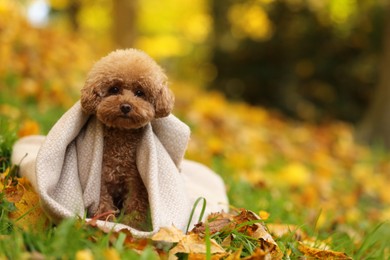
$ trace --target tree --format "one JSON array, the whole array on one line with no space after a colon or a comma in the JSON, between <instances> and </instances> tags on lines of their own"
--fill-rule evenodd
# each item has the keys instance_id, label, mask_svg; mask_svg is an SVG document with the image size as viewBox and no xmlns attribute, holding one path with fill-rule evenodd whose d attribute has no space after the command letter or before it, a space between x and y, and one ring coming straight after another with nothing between
<instances>
[{"instance_id":1,"label":"tree","mask_svg":"<svg viewBox=\"0 0 390 260\"><path fill-rule=\"evenodd\" d=\"M128 48L133 46L136 35L136 22L137 4L137 0L114 0L113 3L113 36L114 42L118 48Z\"/></svg>"},{"instance_id":2,"label":"tree","mask_svg":"<svg viewBox=\"0 0 390 260\"><path fill-rule=\"evenodd\" d=\"M386 19L383 35L383 52L380 69L378 73L379 78L377 88L373 97L373 99L367 113L361 123L358 130L358 138L362 141L369 143L373 143L380 142L388 148L390 148L390 4L387 3L385 19Z\"/></svg>"},{"instance_id":3,"label":"tree","mask_svg":"<svg viewBox=\"0 0 390 260\"><path fill-rule=\"evenodd\" d=\"M337 119L355 123L360 121L368 106L373 90L376 86L378 65L377 58L382 40L383 14L383 5L377 1L358 0L354 1L291 1L287 0L273 1L229 0L227 1L213 1L213 12L215 31L215 42L212 60L217 70L215 81L209 87L224 91L229 98L240 99L255 104L277 109L295 118L320 122Z\"/></svg>"}]
</instances>

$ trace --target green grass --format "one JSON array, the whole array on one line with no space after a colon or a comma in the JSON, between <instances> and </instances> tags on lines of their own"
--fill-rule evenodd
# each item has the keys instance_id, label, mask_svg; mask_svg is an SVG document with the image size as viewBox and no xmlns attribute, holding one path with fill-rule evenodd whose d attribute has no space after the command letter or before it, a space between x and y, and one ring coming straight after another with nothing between
<instances>
[{"instance_id":1,"label":"green grass","mask_svg":"<svg viewBox=\"0 0 390 260\"><path fill-rule=\"evenodd\" d=\"M317 228L317 218L308 223L308 216L312 211L296 204L290 198L291 190L275 189L257 187L250 183L229 176L230 170L216 157L212 166L216 171L222 173L227 186L230 203L238 208L244 208L257 212L264 210L270 213L270 217L265 223L276 223L293 224L299 226L308 234L320 240L330 239L329 244L333 250L346 253L354 259L389 259L390 249L388 242L390 238L390 223L386 222L375 225L364 220L358 226L351 226L338 224L334 227L330 224L321 229ZM157 259L156 253L148 246L139 254L127 247L125 234L106 234L95 228L84 225L82 221L74 219L65 220L57 226L53 226L37 231L19 229L13 222L7 218L8 213L15 209L14 205L4 199L4 194L0 193L0 222L0 258L5 257L9 259L19 259L36 254L51 259L57 259L62 258L75 259L76 253L86 249L95 259L105 259L104 255L108 248L113 248L122 259ZM9 161L12 145L16 138L16 129L10 121L0 117L0 172L4 172L6 168L11 166ZM291 259L298 258L301 254L298 249L298 243L294 237L294 232L279 238L275 239L283 253L290 252ZM235 238L233 246L238 248L241 244L245 247L244 253L249 255L253 250L254 242L248 237L237 232L232 234ZM206 238L214 236L207 233ZM358 207L365 207L364 203ZM319 207L318 214L322 213Z\"/></svg>"},{"instance_id":2,"label":"green grass","mask_svg":"<svg viewBox=\"0 0 390 260\"><path fill-rule=\"evenodd\" d=\"M5 171L7 167L9 167L11 163L10 160L12 144L16 141L16 133L15 129L11 128L10 130L10 124L9 119L5 118L0 115L0 173Z\"/></svg>"},{"instance_id":3,"label":"green grass","mask_svg":"<svg viewBox=\"0 0 390 260\"><path fill-rule=\"evenodd\" d=\"M45 259L75 259L76 254L83 250L87 250L96 259L105 259L106 249L111 248L115 249L116 253L123 259L158 259L156 253L153 252L150 247L146 247L140 256L136 251L126 249L124 233L120 233L119 236L104 233L98 229L84 225L81 220L73 219L68 219L63 221L57 226L51 227L39 232L35 231L27 231L20 229L15 226L6 230L2 230L1 235L3 239L0 239L0 258L5 257L8 259L21 259L28 255L32 256L37 255L45 256Z\"/></svg>"}]
</instances>

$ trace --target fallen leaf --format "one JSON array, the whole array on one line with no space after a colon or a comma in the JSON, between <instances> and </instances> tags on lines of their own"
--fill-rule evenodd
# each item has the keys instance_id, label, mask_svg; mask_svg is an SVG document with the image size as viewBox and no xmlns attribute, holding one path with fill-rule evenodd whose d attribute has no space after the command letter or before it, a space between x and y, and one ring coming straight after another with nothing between
<instances>
[{"instance_id":1,"label":"fallen leaf","mask_svg":"<svg viewBox=\"0 0 390 260\"><path fill-rule=\"evenodd\" d=\"M224 260L236 260L241 259L241 255L243 247L241 245L241 247L232 253L228 255L226 259Z\"/></svg>"},{"instance_id":2,"label":"fallen leaf","mask_svg":"<svg viewBox=\"0 0 390 260\"><path fill-rule=\"evenodd\" d=\"M204 260L206 258L205 254L196 253L192 253L188 255L188 260ZM216 253L216 254L211 255L211 260L215 260L224 259L224 258L226 255L226 253L222 254L220 254Z\"/></svg>"},{"instance_id":3,"label":"fallen leaf","mask_svg":"<svg viewBox=\"0 0 390 260\"><path fill-rule=\"evenodd\" d=\"M173 226L169 227L162 227L157 233L153 235L151 239L154 241L162 241L170 243L176 243L183 239L184 235L182 231Z\"/></svg>"},{"instance_id":4,"label":"fallen leaf","mask_svg":"<svg viewBox=\"0 0 390 260\"><path fill-rule=\"evenodd\" d=\"M275 260L278 259L282 259L283 254L279 257L274 257L271 253L270 251L261 249L257 247L253 254L241 259L250 260L267 260L271 259Z\"/></svg>"},{"instance_id":5,"label":"fallen leaf","mask_svg":"<svg viewBox=\"0 0 390 260\"><path fill-rule=\"evenodd\" d=\"M211 235L212 234L213 234L220 231L224 228L226 230L229 226L233 219L233 215L228 213L223 212L219 212L217 213L213 213L208 216L206 221ZM195 233L199 234L200 233L204 234L205 232L205 223L201 222L197 224L196 224L194 228L189 232L191 233Z\"/></svg>"},{"instance_id":6,"label":"fallen leaf","mask_svg":"<svg viewBox=\"0 0 390 260\"><path fill-rule=\"evenodd\" d=\"M210 234L214 234L222 240L220 245L227 249L237 247L237 239L234 238L238 232L250 238L265 255L267 254L271 256L275 259L281 258L282 254L278 247L277 243L274 240L263 224L261 218L253 212L245 209L241 209L233 213L215 213L210 215L207 219L206 223L200 223L189 233L193 235L198 235L201 237L205 236L206 225L209 225ZM249 250L249 254L255 254L256 251ZM257 256L259 256L260 252L256 252ZM247 254L248 249L244 252ZM233 255L231 259L235 259Z\"/></svg>"},{"instance_id":7,"label":"fallen leaf","mask_svg":"<svg viewBox=\"0 0 390 260\"><path fill-rule=\"evenodd\" d=\"M15 224L25 229L36 228L44 228L49 222L49 220L40 206L39 197L37 193L33 189L30 183L24 178L17 178L16 186L8 186L4 188L6 196L7 201L13 202L17 210L13 211L9 213L9 217L15 221Z\"/></svg>"},{"instance_id":8,"label":"fallen leaf","mask_svg":"<svg viewBox=\"0 0 390 260\"><path fill-rule=\"evenodd\" d=\"M169 259L176 259L176 254L178 253L193 254L205 254L206 252L206 243L203 237L202 239L198 234L189 234L181 239L175 247L170 250L169 255ZM224 249L213 239L210 239L211 247L210 245L210 250L211 254L224 254L226 253Z\"/></svg>"},{"instance_id":9,"label":"fallen leaf","mask_svg":"<svg viewBox=\"0 0 390 260\"><path fill-rule=\"evenodd\" d=\"M301 242L299 242L298 250L308 257L313 257L321 259L353 259L350 257L342 252L338 252L330 250L323 250L311 247L308 246Z\"/></svg>"},{"instance_id":10,"label":"fallen leaf","mask_svg":"<svg viewBox=\"0 0 390 260\"><path fill-rule=\"evenodd\" d=\"M242 231L246 231L249 236L256 239L261 239L276 246L277 248L277 244L272 237L268 232L265 226L261 223L261 219L258 215L253 212L248 210L242 209L240 213L241 214L239 214L233 218L240 227L242 225L239 230ZM242 224L247 224L248 225L244 225Z\"/></svg>"}]
</instances>

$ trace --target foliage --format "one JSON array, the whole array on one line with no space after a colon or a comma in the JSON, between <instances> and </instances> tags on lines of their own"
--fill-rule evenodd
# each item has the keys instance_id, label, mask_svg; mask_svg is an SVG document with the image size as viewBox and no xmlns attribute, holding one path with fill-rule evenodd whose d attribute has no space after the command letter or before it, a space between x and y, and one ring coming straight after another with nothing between
<instances>
[{"instance_id":1,"label":"foliage","mask_svg":"<svg viewBox=\"0 0 390 260\"><path fill-rule=\"evenodd\" d=\"M305 254L334 250L355 258L376 258L385 259L389 257L390 209L390 198L386 188L390 185L390 155L377 147L371 148L358 145L354 140L352 125L335 121L317 125L290 120L273 111L240 103L230 103L218 92L205 92L187 82L172 81L172 88L176 96L175 113L192 128L192 137L186 157L210 166L224 178L232 207L244 208L259 213L273 238L285 258L295 258ZM44 221L39 230L21 224L21 220L31 221L32 211L41 209L29 206L22 209L21 205L37 205L36 196L27 182L14 176L9 156L15 139L29 134L46 133L63 112L76 100L86 72L96 57L102 55L89 49L84 41L74 35L61 33L48 29L31 28L23 19L13 1L1 1L0 14L12 15L12 19L0 21L0 49L3 62L0 66L0 114L2 118L0 137L1 157L1 233L6 239L0 239L0 256L16 259L26 257L118 259L134 257L147 259L157 257L156 252L150 245L151 240L134 240L129 233L106 234L80 220L67 220L55 227ZM214 233L209 225L210 232L204 231L204 240L211 255L213 244L211 238L221 243L229 236L236 238L224 250L236 251L237 255L260 253L251 249L253 240L240 229L244 226L250 228L255 224L250 220L245 225L231 229L227 232ZM156 251L161 254L168 253L163 243ZM239 239L248 247L233 246ZM44 215L38 214L37 219L44 219Z\"/></svg>"},{"instance_id":2,"label":"foliage","mask_svg":"<svg viewBox=\"0 0 390 260\"><path fill-rule=\"evenodd\" d=\"M0 97L0 115L5 116L14 123L27 121L32 118L44 127L54 124L52 120L72 104L79 94L79 90L83 83L86 72L94 59L93 53L85 41L71 35L65 35L53 30L44 30L31 27L24 18L22 10L16 1L1 1L0 6L0 15L10 18L0 20L0 54L2 61L0 65L0 88L2 93ZM45 127L44 132L49 129Z\"/></svg>"},{"instance_id":3,"label":"foliage","mask_svg":"<svg viewBox=\"0 0 390 260\"><path fill-rule=\"evenodd\" d=\"M247 0L243 1L232 0L225 2L213 1L213 10L215 38L212 63L218 68L215 81L210 84L210 88L221 90L232 99L242 99L253 103L279 109L291 116L302 119L317 121L323 121L329 118L335 118L355 122L359 120L366 109L378 80L379 58L381 54L384 31L384 9L381 1L351 0L331 0L315 1L291 0L265 1Z\"/></svg>"},{"instance_id":4,"label":"foliage","mask_svg":"<svg viewBox=\"0 0 390 260\"><path fill-rule=\"evenodd\" d=\"M159 1L136 1L136 25L128 27L135 31L122 32L137 35L132 47L141 48L163 63L174 77L184 78L223 92L230 98L248 101L252 103L279 109L291 116L302 119L320 121L335 118L355 122L359 120L369 104L378 80L379 58L381 56L384 20L384 2L376 0L236 0L223 1L195 0L184 4L177 0ZM108 35L112 34L116 22L111 19L114 5L112 1L106 0L93 1L87 0L49 0L52 9L49 25L57 30L71 27L85 40L91 42L90 47L100 51L109 49L113 44Z\"/></svg>"}]
</instances>

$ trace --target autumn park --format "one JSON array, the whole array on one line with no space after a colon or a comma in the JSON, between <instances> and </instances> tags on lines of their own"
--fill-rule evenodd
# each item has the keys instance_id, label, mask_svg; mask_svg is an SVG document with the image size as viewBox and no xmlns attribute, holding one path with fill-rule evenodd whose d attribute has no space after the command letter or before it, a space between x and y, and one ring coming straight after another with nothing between
<instances>
[{"instance_id":1,"label":"autumn park","mask_svg":"<svg viewBox=\"0 0 390 260\"><path fill-rule=\"evenodd\" d=\"M390 259L390 18L390 4L384 0L198 0L189 1L169 0L0 0L0 259L382 259Z\"/></svg>"}]
</instances>

